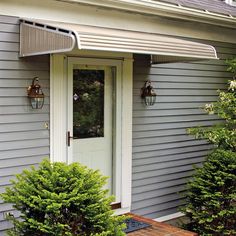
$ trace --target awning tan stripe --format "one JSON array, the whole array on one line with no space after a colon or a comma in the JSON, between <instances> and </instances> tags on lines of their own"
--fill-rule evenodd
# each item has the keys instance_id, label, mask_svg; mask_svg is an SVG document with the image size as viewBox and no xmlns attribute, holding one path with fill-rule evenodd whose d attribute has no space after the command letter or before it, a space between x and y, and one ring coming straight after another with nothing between
<instances>
[{"instance_id":1,"label":"awning tan stripe","mask_svg":"<svg viewBox=\"0 0 236 236\"><path fill-rule=\"evenodd\" d=\"M53 22L22 20L21 27L21 56L36 55L50 53L71 51L74 47L76 41L79 49L109 51L124 52L144 54L152 55L152 62L154 63L166 61L174 61L178 58L191 59L217 59L217 55L214 47L208 45L166 36L141 32L123 30L106 28L65 23Z\"/></svg>"}]
</instances>

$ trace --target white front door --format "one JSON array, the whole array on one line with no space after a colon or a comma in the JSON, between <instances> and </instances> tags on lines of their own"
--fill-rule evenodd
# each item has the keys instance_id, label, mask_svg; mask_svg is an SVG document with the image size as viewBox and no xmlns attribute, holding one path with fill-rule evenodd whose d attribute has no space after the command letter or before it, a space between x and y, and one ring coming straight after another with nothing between
<instances>
[{"instance_id":1,"label":"white front door","mask_svg":"<svg viewBox=\"0 0 236 236\"><path fill-rule=\"evenodd\" d=\"M115 203L120 203L122 209L117 209L115 213L120 214L130 212L131 200L132 146L132 68L133 59L131 55L117 53L93 52L80 50L77 54L81 57L68 57L62 54L54 54L50 56L51 69L50 75L50 159L54 162L62 162L71 163L75 161L79 161L93 168L102 170L106 175L110 176L109 187L111 193L115 195ZM90 98L89 92L78 89L77 92L73 90L74 71L76 78L85 78L77 83L81 83L85 80L92 83L90 92L95 93L97 97L96 102L102 101L102 90L104 93L104 111L98 108L96 104L88 104L84 103L92 117L86 125L89 124L93 127L86 130L84 115L80 114L73 114L73 107L76 100ZM92 118L94 114L99 114L96 119ZM75 136L75 139L71 138L68 139L68 131L71 137ZM91 69L90 77L86 71ZM105 58L94 59L95 56ZM84 75L81 75L79 70L83 71ZM107 155L102 155L103 150ZM111 85L112 89L106 89ZM80 112L79 108L75 112ZM101 79L96 80L97 76ZM96 106L93 109L92 105ZM75 129L75 134L72 133ZM101 140L101 143L96 142ZM104 83L104 90L102 88Z\"/></svg>"},{"instance_id":2,"label":"white front door","mask_svg":"<svg viewBox=\"0 0 236 236\"><path fill-rule=\"evenodd\" d=\"M74 60L69 60L68 67L68 108L69 138L70 162L78 162L92 169L99 169L103 175L109 177L107 187L112 194L113 169L112 171L113 155L113 134L113 85L112 66L93 64L92 59L89 64L84 64L83 60Z\"/></svg>"}]
</instances>

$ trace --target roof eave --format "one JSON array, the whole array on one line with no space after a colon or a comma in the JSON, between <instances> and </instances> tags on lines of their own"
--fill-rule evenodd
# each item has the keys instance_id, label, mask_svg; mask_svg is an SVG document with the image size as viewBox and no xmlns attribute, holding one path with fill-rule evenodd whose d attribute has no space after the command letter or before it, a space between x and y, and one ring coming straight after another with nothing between
<instances>
[{"instance_id":1,"label":"roof eave","mask_svg":"<svg viewBox=\"0 0 236 236\"><path fill-rule=\"evenodd\" d=\"M55 0L64 2L81 4L97 6L97 7L110 8L114 9L127 11L135 13L146 14L156 16L161 16L186 20L191 21L206 23L225 27L230 28L236 28L236 17L224 15L206 11L190 8L185 7L177 5L169 4L161 2L146 0Z\"/></svg>"}]
</instances>

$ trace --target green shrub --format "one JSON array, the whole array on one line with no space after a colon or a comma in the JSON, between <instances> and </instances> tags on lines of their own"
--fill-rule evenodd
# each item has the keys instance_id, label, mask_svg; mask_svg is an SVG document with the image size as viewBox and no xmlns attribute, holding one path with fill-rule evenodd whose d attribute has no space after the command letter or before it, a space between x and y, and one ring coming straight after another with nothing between
<instances>
[{"instance_id":1,"label":"green shrub","mask_svg":"<svg viewBox=\"0 0 236 236\"><path fill-rule=\"evenodd\" d=\"M51 164L48 160L44 160L40 165L38 169L25 170L22 174L17 175L17 180L13 181L13 186L6 189L6 192L1 195L4 201L8 203L12 203L15 209L19 210L21 214L21 219L17 219L10 215L8 219L13 222L14 228L8 231L8 235L41 236L69 236L78 235L85 236L89 235L110 236L118 236L125 235L122 230L125 227L123 223L125 217L119 216L114 216L110 206L113 199L107 195L107 190L103 190L102 188L106 182L106 177L102 177L100 173L87 168L77 163L69 165L62 163L55 163Z\"/></svg>"},{"instance_id":2,"label":"green shrub","mask_svg":"<svg viewBox=\"0 0 236 236\"><path fill-rule=\"evenodd\" d=\"M197 169L192 181L188 185L188 189L186 196L187 205L182 210L190 220L189 224L185 225L186 229L192 230L198 233L202 236L208 236L212 235L217 236L229 235L231 236L236 235L236 154L235 152L218 149L211 153L208 157L202 168Z\"/></svg>"}]
</instances>

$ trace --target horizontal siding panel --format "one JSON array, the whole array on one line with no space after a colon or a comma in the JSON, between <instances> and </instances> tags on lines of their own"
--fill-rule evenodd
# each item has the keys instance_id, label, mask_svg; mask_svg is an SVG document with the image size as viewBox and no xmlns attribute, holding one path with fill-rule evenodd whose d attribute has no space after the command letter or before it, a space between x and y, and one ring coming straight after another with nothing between
<instances>
[{"instance_id":1,"label":"horizontal siding panel","mask_svg":"<svg viewBox=\"0 0 236 236\"><path fill-rule=\"evenodd\" d=\"M0 51L7 51L18 52L19 50L19 44L17 43L1 42L0 43ZM1 65L2 64L0 61L0 70L2 66L3 68L3 65Z\"/></svg>"},{"instance_id":2,"label":"horizontal siding panel","mask_svg":"<svg viewBox=\"0 0 236 236\"><path fill-rule=\"evenodd\" d=\"M0 38L2 42L19 42L19 34L17 33L9 33L1 32L0 30Z\"/></svg>"},{"instance_id":3,"label":"horizontal siding panel","mask_svg":"<svg viewBox=\"0 0 236 236\"><path fill-rule=\"evenodd\" d=\"M18 149L17 152L13 149L11 150L1 151L0 156L0 160L5 160L13 158L22 157L28 157L33 156L40 155L45 157L48 156L49 152L49 146L40 147L39 145L39 147L35 147L27 148Z\"/></svg>"},{"instance_id":4,"label":"horizontal siding panel","mask_svg":"<svg viewBox=\"0 0 236 236\"><path fill-rule=\"evenodd\" d=\"M212 83L208 82L202 83L196 82L198 81L192 82L170 82L159 81L155 82L152 82L152 86L157 89L157 93L159 89L179 89L183 90L188 89L206 89L213 90L215 91L217 89L226 89L226 84L224 83ZM140 88L145 84L141 81L135 84L134 91L136 95L139 91L140 93Z\"/></svg>"},{"instance_id":5,"label":"horizontal siding panel","mask_svg":"<svg viewBox=\"0 0 236 236\"><path fill-rule=\"evenodd\" d=\"M147 117L136 117L133 122L133 124L140 124L149 123L147 124L156 123L161 123L178 122L182 122L195 121L210 120L214 120L215 118L215 116L197 115L192 115L186 116L188 115L182 116L176 116L172 115L174 116L167 116Z\"/></svg>"},{"instance_id":6,"label":"horizontal siding panel","mask_svg":"<svg viewBox=\"0 0 236 236\"><path fill-rule=\"evenodd\" d=\"M4 186L9 184L11 182L9 181L15 179L15 177L11 175L9 176L1 177L0 180L0 186ZM1 217L0 220L1 222Z\"/></svg>"},{"instance_id":7,"label":"horizontal siding panel","mask_svg":"<svg viewBox=\"0 0 236 236\"><path fill-rule=\"evenodd\" d=\"M144 108L150 110L148 111L156 110L160 110L185 109L203 109L206 103L204 102L190 102L192 103L186 102L181 102L175 103L173 102L169 103L165 102L161 103L159 100L156 104L150 107L146 107L144 103L143 102L137 103L135 103L133 107L133 111L143 111Z\"/></svg>"},{"instance_id":8,"label":"horizontal siding panel","mask_svg":"<svg viewBox=\"0 0 236 236\"><path fill-rule=\"evenodd\" d=\"M140 202L135 202L133 208L136 208L134 209L138 210L140 206L144 206L141 209L145 207L147 207L151 205L158 205L169 202L174 201L178 201L183 199L184 198L180 196L176 197L176 194L169 194L165 196L160 196L160 197L147 200L139 201Z\"/></svg>"},{"instance_id":9,"label":"horizontal siding panel","mask_svg":"<svg viewBox=\"0 0 236 236\"><path fill-rule=\"evenodd\" d=\"M183 183L182 185L178 185L174 187L166 188L163 189L165 190L149 191L138 194L134 194L133 197L133 203L147 199L150 199L171 194L182 191L184 191L186 187ZM141 209L141 206L140 207Z\"/></svg>"},{"instance_id":10,"label":"horizontal siding panel","mask_svg":"<svg viewBox=\"0 0 236 236\"><path fill-rule=\"evenodd\" d=\"M0 145L0 151L11 150L16 150L28 148L37 147L44 147L49 145L49 139L36 139L34 140L27 140L19 141L19 140L11 142L1 142Z\"/></svg>"},{"instance_id":11,"label":"horizontal siding panel","mask_svg":"<svg viewBox=\"0 0 236 236\"><path fill-rule=\"evenodd\" d=\"M17 17L4 15L0 15L0 21L1 23L10 24L19 24L19 19Z\"/></svg>"},{"instance_id":12,"label":"horizontal siding panel","mask_svg":"<svg viewBox=\"0 0 236 236\"><path fill-rule=\"evenodd\" d=\"M44 129L46 130L33 131L27 132L29 131L24 132L20 132L4 133L0 133L0 142L14 141L21 140L27 140L38 139L49 138L49 134L48 130Z\"/></svg>"},{"instance_id":13,"label":"horizontal siding panel","mask_svg":"<svg viewBox=\"0 0 236 236\"><path fill-rule=\"evenodd\" d=\"M14 33L12 32L17 33L19 33L19 25L17 24L18 25L11 24L1 23L0 21L0 32L7 32Z\"/></svg>"},{"instance_id":14,"label":"horizontal siding panel","mask_svg":"<svg viewBox=\"0 0 236 236\"><path fill-rule=\"evenodd\" d=\"M170 174L167 173L163 175L159 176L142 179L138 180L134 180L132 186L132 188L137 188L138 190L138 187L142 187L147 185L160 183L177 179L184 178L191 178L191 177L194 172L194 170L191 170L187 171L178 173L174 173Z\"/></svg>"},{"instance_id":15,"label":"horizontal siding panel","mask_svg":"<svg viewBox=\"0 0 236 236\"><path fill-rule=\"evenodd\" d=\"M171 65L171 69L176 69L193 70L210 71L221 71L225 72L227 68L227 66L226 64L222 64L222 62L219 63L221 64L217 64L209 66L209 64L199 64L192 62L194 63L172 63ZM169 69L170 68L170 64L168 63L166 64L160 64L152 65L152 68L165 68ZM142 63L139 64L142 65ZM230 49L229 50L230 52Z\"/></svg>"},{"instance_id":16,"label":"horizontal siding panel","mask_svg":"<svg viewBox=\"0 0 236 236\"><path fill-rule=\"evenodd\" d=\"M3 176L8 176L13 174L11 173L17 174L22 172L23 170L28 169L31 167L28 165L23 165L21 166L16 164L18 163L15 163L15 166L13 166L6 168L0 169L1 175L1 176L5 177ZM32 163L32 165L37 166L38 162L38 160L36 163ZM1 211L3 211L5 210L0 207Z\"/></svg>"},{"instance_id":17,"label":"horizontal siding panel","mask_svg":"<svg viewBox=\"0 0 236 236\"><path fill-rule=\"evenodd\" d=\"M206 115L206 112L202 109L197 108L193 109L173 109L169 110L169 109L160 110L156 109L158 110L153 109L148 112L148 115L147 112L140 110L135 110L133 111L133 115L136 117L144 117L148 116L150 117L155 116L153 117L162 116L167 116L184 115L194 115L192 114L199 115Z\"/></svg>"},{"instance_id":18,"label":"horizontal siding panel","mask_svg":"<svg viewBox=\"0 0 236 236\"><path fill-rule=\"evenodd\" d=\"M0 114L27 114L31 112L32 112L32 110L31 106L27 105L29 106L5 106L0 108ZM49 113L50 109L49 105L45 105L44 104L43 109L45 113ZM36 111L34 112L39 114L42 112L38 111Z\"/></svg>"},{"instance_id":19,"label":"horizontal siding panel","mask_svg":"<svg viewBox=\"0 0 236 236\"><path fill-rule=\"evenodd\" d=\"M8 60L6 61L10 60L14 61L18 60L19 53L18 52L6 51L8 52L2 51L0 51L0 60Z\"/></svg>"},{"instance_id":20,"label":"horizontal siding panel","mask_svg":"<svg viewBox=\"0 0 236 236\"><path fill-rule=\"evenodd\" d=\"M144 74L148 73L150 75L170 75L175 76L176 74L176 72L178 72L178 76L191 76L202 77L200 76L209 77L229 77L233 75L229 72L221 71L214 71L216 70L210 71L193 70L189 70L179 69L178 70L169 68L156 68L152 67L147 69L146 67L135 67L134 69L134 73L140 74Z\"/></svg>"},{"instance_id":21,"label":"horizontal siding panel","mask_svg":"<svg viewBox=\"0 0 236 236\"><path fill-rule=\"evenodd\" d=\"M0 235L3 236L4 235L4 231L12 227L12 224L11 223L7 221L2 221L4 222L0 222Z\"/></svg>"},{"instance_id":22,"label":"horizontal siding panel","mask_svg":"<svg viewBox=\"0 0 236 236\"><path fill-rule=\"evenodd\" d=\"M26 92L26 88L28 88L28 86L32 84L32 78L28 79L1 79L1 80L3 84L1 88L12 88L10 89L17 88L24 88L25 94ZM43 92L45 88L49 88L49 81L47 80L40 79L40 83L41 87L43 90Z\"/></svg>"},{"instance_id":23,"label":"horizontal siding panel","mask_svg":"<svg viewBox=\"0 0 236 236\"><path fill-rule=\"evenodd\" d=\"M29 64L28 58L23 58L25 59L21 59L21 61L5 61L1 60L0 63L0 69L5 70L20 70L35 71L35 69L36 67L38 71L48 71L48 68L47 68L49 61L47 62L43 62L31 61L33 62ZM16 46L14 45L17 45L18 48L19 46L18 44L8 43L8 47L12 46L11 49L12 51ZM42 82L42 78L40 78L40 82ZM2 43L3 45L7 43ZM0 45L1 47L1 42ZM32 80L31 81L32 83Z\"/></svg>"},{"instance_id":24,"label":"horizontal siding panel","mask_svg":"<svg viewBox=\"0 0 236 236\"><path fill-rule=\"evenodd\" d=\"M0 210L1 208L2 212L6 212L8 210L12 210L13 209L11 204L5 203L1 203L0 206Z\"/></svg>"},{"instance_id":25,"label":"horizontal siding panel","mask_svg":"<svg viewBox=\"0 0 236 236\"><path fill-rule=\"evenodd\" d=\"M217 100L218 96L206 96L202 97L198 95L194 96L188 95L190 96L181 96L183 95L177 96L161 96L157 95L157 101L160 102L165 102L169 103L171 102L175 103L180 102L187 102L185 101L192 102L203 102L207 103L212 102ZM143 103L140 97L141 96L134 96L135 102L133 103Z\"/></svg>"},{"instance_id":26,"label":"horizontal siding panel","mask_svg":"<svg viewBox=\"0 0 236 236\"><path fill-rule=\"evenodd\" d=\"M145 172L157 170L156 171L163 169L171 168L174 167L183 166L191 164L198 163L202 162L205 158L205 155L203 156L200 155L200 156L190 158L182 159L181 158L177 160L168 161L164 161L159 163L155 163L147 164L140 166L133 166L133 173Z\"/></svg>"},{"instance_id":27,"label":"horizontal siding panel","mask_svg":"<svg viewBox=\"0 0 236 236\"><path fill-rule=\"evenodd\" d=\"M168 149L168 148L157 150L148 151L138 152L134 153L135 157L134 161L133 159L133 164L140 159L146 159L156 157L162 158L163 156L167 156L175 154L176 155L180 154L193 153L191 152L195 153L197 151L202 151L211 150L212 148L212 146L208 144L202 144L200 145L191 146L185 147L180 147L172 148ZM159 144L158 146L160 146Z\"/></svg>"},{"instance_id":28,"label":"horizontal siding panel","mask_svg":"<svg viewBox=\"0 0 236 236\"><path fill-rule=\"evenodd\" d=\"M220 61L216 61L220 63L214 63L212 66L212 64L207 62L205 63L201 62L197 63L196 62L182 63L181 62L171 63L171 69L175 69L192 70L210 71L223 71L225 72L227 68L227 66L224 62ZM162 63L164 64L160 64L152 65L152 68L170 68L170 64L168 63ZM231 49L227 50L230 51L230 50ZM142 63L139 64L142 65Z\"/></svg>"},{"instance_id":29,"label":"horizontal siding panel","mask_svg":"<svg viewBox=\"0 0 236 236\"><path fill-rule=\"evenodd\" d=\"M26 58L19 58L19 19L15 17L0 16L0 192L5 191L5 187L10 185L10 179L14 178L15 174L19 173L33 165L37 166L42 159L49 156L49 131L45 125L45 123L49 124L49 71L50 65L49 56L41 56ZM42 110L33 110L30 105L26 89L32 83L32 79L36 76L40 77L40 83L46 96L45 100L45 104ZM4 218L4 212L13 212L11 204L5 204L0 199L0 235L3 235L5 229L12 227ZM17 212L17 217L20 215Z\"/></svg>"},{"instance_id":30,"label":"horizontal siding panel","mask_svg":"<svg viewBox=\"0 0 236 236\"><path fill-rule=\"evenodd\" d=\"M135 155L136 152L141 152L152 151L176 148L181 147L187 147L196 145L197 146L203 144L203 145L207 144L207 141L203 140L189 140L191 141L174 142L170 143L170 142L158 144L150 145L134 146L133 147L133 154Z\"/></svg>"},{"instance_id":31,"label":"horizontal siding panel","mask_svg":"<svg viewBox=\"0 0 236 236\"><path fill-rule=\"evenodd\" d=\"M31 122L27 123L22 123L6 124L0 124L0 133L11 132L29 131L42 130L46 129L45 128L45 123L43 122Z\"/></svg>"},{"instance_id":32,"label":"horizontal siding panel","mask_svg":"<svg viewBox=\"0 0 236 236\"><path fill-rule=\"evenodd\" d=\"M49 78L49 71L38 71L36 70L32 72L32 71L23 70L19 71L11 70L1 70L0 73L0 77L3 78L10 78L8 79L17 78L17 79L32 78L36 76L36 75L41 79Z\"/></svg>"},{"instance_id":33,"label":"horizontal siding panel","mask_svg":"<svg viewBox=\"0 0 236 236\"><path fill-rule=\"evenodd\" d=\"M21 97L1 97L1 94L0 96L0 106L6 106L10 105L8 106L23 105L29 105L27 106L31 105L29 103L29 98L28 100L27 96ZM45 97L45 101L44 104L49 104L49 98L47 97ZM42 112L44 109L43 107Z\"/></svg>"},{"instance_id":34,"label":"horizontal siding panel","mask_svg":"<svg viewBox=\"0 0 236 236\"><path fill-rule=\"evenodd\" d=\"M161 130L169 129L174 128L172 129L181 128L186 128L198 126L208 126L221 122L221 120L217 119L207 120L208 116L205 117L207 118L203 120L191 121L180 122L164 123L146 124L135 124L135 130L134 132L144 131Z\"/></svg>"},{"instance_id":35,"label":"horizontal siding panel","mask_svg":"<svg viewBox=\"0 0 236 236\"><path fill-rule=\"evenodd\" d=\"M160 155L160 153L158 152L156 152L156 156L148 158L143 158L135 159L133 162L133 166L136 167L140 168L144 166L145 165L158 164L156 165L160 164L159 167L161 167L161 164L165 162L172 161L176 161L186 159L186 161L195 157L204 156L205 156L209 153L209 149L204 150L196 151L195 151L184 153L169 155Z\"/></svg>"},{"instance_id":36,"label":"horizontal siding panel","mask_svg":"<svg viewBox=\"0 0 236 236\"><path fill-rule=\"evenodd\" d=\"M176 179L168 181L158 182L160 183L149 184L141 187L133 188L132 187L132 192L135 196L135 194L139 194L145 192L161 189L169 188L173 186L177 186L181 185L186 184L189 179L190 178L183 178L177 179L176 177ZM175 196L176 198L176 195ZM159 198L158 199L159 201Z\"/></svg>"},{"instance_id":37,"label":"horizontal siding panel","mask_svg":"<svg viewBox=\"0 0 236 236\"><path fill-rule=\"evenodd\" d=\"M49 114L47 113L43 114L43 113L38 114L34 114L30 113L31 114L27 114L9 115L1 115L0 118L0 124L10 123L29 122L36 121L34 122L41 121L49 121Z\"/></svg>"},{"instance_id":38,"label":"horizontal siding panel","mask_svg":"<svg viewBox=\"0 0 236 236\"><path fill-rule=\"evenodd\" d=\"M175 83L182 82L201 83L211 83L222 84L227 83L227 81L231 78L232 78L230 74L227 76L226 77L218 76L207 77L203 75L204 76L199 77L191 76L185 76L177 74L170 76L168 74L164 75L158 75L142 74L144 75L139 74L135 74L135 80L138 82L142 82L142 86L146 80L151 80L155 86L156 87L158 88L158 82L177 82ZM134 89L136 87L135 83L134 85Z\"/></svg>"},{"instance_id":39,"label":"horizontal siding panel","mask_svg":"<svg viewBox=\"0 0 236 236\"><path fill-rule=\"evenodd\" d=\"M136 146L141 146L157 144L166 143L178 142L189 141L193 140L193 137L185 134L185 135L164 136L160 137L154 137L142 139L134 139L133 141L133 145Z\"/></svg>"},{"instance_id":40,"label":"horizontal siding panel","mask_svg":"<svg viewBox=\"0 0 236 236\"><path fill-rule=\"evenodd\" d=\"M140 214L139 215L143 214L145 216L147 213L148 215L150 211L153 212L156 210L154 209L159 209L159 211L166 209L167 207L170 208L175 208L179 206L180 206L181 202L183 205L183 201L181 200L175 200L177 201L172 201L161 204L155 205L152 206L154 207L148 207L135 210L136 214Z\"/></svg>"},{"instance_id":41,"label":"horizontal siding panel","mask_svg":"<svg viewBox=\"0 0 236 236\"><path fill-rule=\"evenodd\" d=\"M7 159L7 162L3 160L0 160L0 170L2 169L16 166L16 164L19 166L28 165L32 165L38 162L41 162L42 161L44 157L40 156L32 156L30 157L25 157L21 158L17 157L18 158Z\"/></svg>"},{"instance_id":42,"label":"horizontal siding panel","mask_svg":"<svg viewBox=\"0 0 236 236\"><path fill-rule=\"evenodd\" d=\"M175 88L171 89L156 89L157 95L157 100L159 96L187 96L185 95L192 96L215 96L217 95L217 91L213 89L212 90L202 89L178 89ZM139 96L140 96L140 90L136 89L138 90L134 90L134 95Z\"/></svg>"},{"instance_id":43,"label":"horizontal siding panel","mask_svg":"<svg viewBox=\"0 0 236 236\"><path fill-rule=\"evenodd\" d=\"M137 180L150 178L150 176L155 177L164 175L169 174L179 173L184 172L192 171L193 169L193 165L191 164L189 165L180 166L176 167L172 167L164 169L160 169L159 171L154 170L154 171L145 172L141 172L133 173L133 180ZM196 166L201 166L201 163L195 163Z\"/></svg>"},{"instance_id":44,"label":"horizontal siding panel","mask_svg":"<svg viewBox=\"0 0 236 236\"><path fill-rule=\"evenodd\" d=\"M23 96L24 98L27 94L26 89L24 88L0 88L0 91L1 97L7 96L7 97L11 96L12 97L16 96L17 97ZM45 94L49 94L49 90L45 88L44 88L43 92L45 92Z\"/></svg>"},{"instance_id":45,"label":"horizontal siding panel","mask_svg":"<svg viewBox=\"0 0 236 236\"><path fill-rule=\"evenodd\" d=\"M20 213L19 212L15 210L12 210L8 212L15 215L13 216L19 217L20 215ZM3 221L5 218L4 213L0 213L0 221Z\"/></svg>"},{"instance_id":46,"label":"horizontal siding panel","mask_svg":"<svg viewBox=\"0 0 236 236\"><path fill-rule=\"evenodd\" d=\"M182 135L186 134L186 129L176 128L175 129L163 130L153 130L138 132L133 132L133 139L147 138L154 137L158 137L174 135Z\"/></svg>"}]
</instances>

